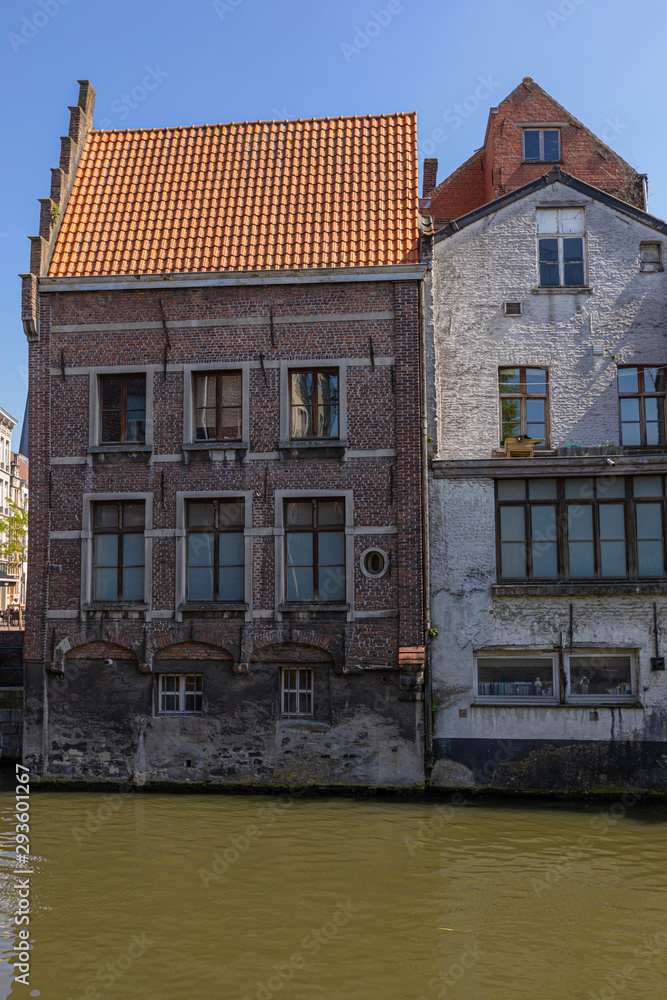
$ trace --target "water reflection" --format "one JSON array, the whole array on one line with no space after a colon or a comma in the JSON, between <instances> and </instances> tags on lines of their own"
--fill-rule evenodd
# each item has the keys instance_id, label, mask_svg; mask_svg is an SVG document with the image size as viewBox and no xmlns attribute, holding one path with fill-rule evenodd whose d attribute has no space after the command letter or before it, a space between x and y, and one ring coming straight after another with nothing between
<instances>
[{"instance_id":1,"label":"water reflection","mask_svg":"<svg viewBox=\"0 0 667 1000\"><path fill-rule=\"evenodd\" d=\"M0 895L0 997L27 997L33 989L52 1000L113 998L139 1000L274 1000L382 1000L452 998L456 1000L578 1000L590 996L630 996L635 1000L663 995L667 950L665 812L652 809L569 808L306 799L288 795L280 797L41 793L32 797L31 846L35 856L31 924L34 940L30 989L10 985L13 936L9 921L16 902L12 890L11 793L2 792L2 875Z\"/></svg>"}]
</instances>

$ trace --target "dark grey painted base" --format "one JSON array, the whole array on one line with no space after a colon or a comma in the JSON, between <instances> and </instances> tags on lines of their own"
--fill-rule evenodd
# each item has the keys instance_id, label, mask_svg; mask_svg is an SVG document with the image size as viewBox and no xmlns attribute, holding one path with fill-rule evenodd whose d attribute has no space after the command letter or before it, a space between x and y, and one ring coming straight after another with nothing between
<instances>
[{"instance_id":1,"label":"dark grey painted base","mask_svg":"<svg viewBox=\"0 0 667 1000\"><path fill-rule=\"evenodd\" d=\"M618 789L667 791L667 742L635 741L590 741L522 739L518 740L454 739L434 739L435 761L446 760L463 766L471 771L471 784L513 791L566 792Z\"/></svg>"}]
</instances>

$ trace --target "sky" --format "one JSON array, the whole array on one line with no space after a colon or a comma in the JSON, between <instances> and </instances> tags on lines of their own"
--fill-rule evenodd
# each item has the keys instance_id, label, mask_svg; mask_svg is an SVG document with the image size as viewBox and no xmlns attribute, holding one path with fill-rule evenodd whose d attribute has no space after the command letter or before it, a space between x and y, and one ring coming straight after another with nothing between
<instances>
[{"instance_id":1,"label":"sky","mask_svg":"<svg viewBox=\"0 0 667 1000\"><path fill-rule=\"evenodd\" d=\"M667 36L667 2L648 0L370 0L6 0L0 7L0 87L5 96L1 110L3 154L0 166L0 405L19 420L12 442L17 449L27 392L27 346L20 321L20 274L29 268L29 236L38 232L39 199L50 196L50 168L59 165L60 137L68 131L68 106L77 104L79 79L90 79L97 91L94 127L127 128L418 111L420 154L439 158L439 182L483 143L488 111L529 75L569 111L649 179L649 212L667 218L667 178L660 166L667 156L666 105L661 88Z\"/></svg>"}]
</instances>

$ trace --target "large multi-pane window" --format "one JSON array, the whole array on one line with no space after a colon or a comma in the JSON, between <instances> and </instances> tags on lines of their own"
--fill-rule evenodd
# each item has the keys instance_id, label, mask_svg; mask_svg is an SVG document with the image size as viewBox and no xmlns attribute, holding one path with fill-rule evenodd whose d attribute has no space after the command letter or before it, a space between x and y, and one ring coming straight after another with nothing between
<instances>
[{"instance_id":1,"label":"large multi-pane window","mask_svg":"<svg viewBox=\"0 0 667 1000\"><path fill-rule=\"evenodd\" d=\"M626 445L659 445L665 443L665 382L663 366L638 365L618 367L618 385L621 427L621 444Z\"/></svg>"},{"instance_id":2,"label":"large multi-pane window","mask_svg":"<svg viewBox=\"0 0 667 1000\"><path fill-rule=\"evenodd\" d=\"M596 701L605 701L631 698L633 694L632 657L628 652L609 652L597 650L590 653L580 651L567 657L569 684L568 698L574 700L594 699Z\"/></svg>"},{"instance_id":3,"label":"large multi-pane window","mask_svg":"<svg viewBox=\"0 0 667 1000\"><path fill-rule=\"evenodd\" d=\"M559 682L558 655L542 650L481 650L475 654L474 663L475 681L475 701L482 702L516 704L555 703L560 701L597 703L628 702L634 700L634 651L619 649L576 650L562 655L566 684L561 688Z\"/></svg>"},{"instance_id":4,"label":"large multi-pane window","mask_svg":"<svg viewBox=\"0 0 667 1000\"><path fill-rule=\"evenodd\" d=\"M501 415L501 439L526 437L547 440L547 429L548 372L545 368L521 367L499 368L499 384Z\"/></svg>"},{"instance_id":5,"label":"large multi-pane window","mask_svg":"<svg viewBox=\"0 0 667 1000\"><path fill-rule=\"evenodd\" d=\"M286 667L281 667L281 717L286 718L313 718L314 713L313 702L313 668L307 667Z\"/></svg>"},{"instance_id":6,"label":"large multi-pane window","mask_svg":"<svg viewBox=\"0 0 667 1000\"><path fill-rule=\"evenodd\" d=\"M606 477L595 478L498 480L497 488L498 573L501 580L583 581L596 579L617 580L661 578L665 576L665 518L667 514L664 476Z\"/></svg>"},{"instance_id":7,"label":"large multi-pane window","mask_svg":"<svg viewBox=\"0 0 667 1000\"><path fill-rule=\"evenodd\" d=\"M539 284L543 287L585 286L584 242L585 226L585 213L583 208L546 208L537 210L538 255L539 263Z\"/></svg>"},{"instance_id":8,"label":"large multi-pane window","mask_svg":"<svg viewBox=\"0 0 667 1000\"><path fill-rule=\"evenodd\" d=\"M524 161L560 161L560 131L556 129L523 129Z\"/></svg>"},{"instance_id":9,"label":"large multi-pane window","mask_svg":"<svg viewBox=\"0 0 667 1000\"><path fill-rule=\"evenodd\" d=\"M112 501L95 503L92 510L93 532L93 599L103 601L139 601L144 599L144 545L145 505L143 501Z\"/></svg>"},{"instance_id":10,"label":"large multi-pane window","mask_svg":"<svg viewBox=\"0 0 667 1000\"><path fill-rule=\"evenodd\" d=\"M158 710L159 714L200 714L202 710L202 699L203 675L194 673L184 674L172 673L158 675L159 685L158 692L159 706Z\"/></svg>"},{"instance_id":11,"label":"large multi-pane window","mask_svg":"<svg viewBox=\"0 0 667 1000\"><path fill-rule=\"evenodd\" d=\"M211 601L238 602L245 600L245 550L244 533L245 519L244 500L188 500L186 505L187 555L187 600L205 602Z\"/></svg>"},{"instance_id":12,"label":"large multi-pane window","mask_svg":"<svg viewBox=\"0 0 667 1000\"><path fill-rule=\"evenodd\" d=\"M345 524L344 503L342 499L310 499L285 502L285 549L286 595L288 601L343 601L345 597Z\"/></svg>"},{"instance_id":13,"label":"large multi-pane window","mask_svg":"<svg viewBox=\"0 0 667 1000\"><path fill-rule=\"evenodd\" d=\"M292 439L339 438L339 374L337 370L327 369L307 370L293 371L289 372L290 396L290 435Z\"/></svg>"},{"instance_id":14,"label":"large multi-pane window","mask_svg":"<svg viewBox=\"0 0 667 1000\"><path fill-rule=\"evenodd\" d=\"M532 701L554 700L557 682L556 673L556 659L554 655L513 653L480 653L475 657L476 681L476 694L478 699L513 701L517 699Z\"/></svg>"},{"instance_id":15,"label":"large multi-pane window","mask_svg":"<svg viewBox=\"0 0 667 1000\"><path fill-rule=\"evenodd\" d=\"M143 443L146 437L146 374L128 374L126 375L107 375L99 377L100 413L100 429L99 436L100 444Z\"/></svg>"},{"instance_id":16,"label":"large multi-pane window","mask_svg":"<svg viewBox=\"0 0 667 1000\"><path fill-rule=\"evenodd\" d=\"M197 440L240 440L242 435L242 376L240 372L221 372L217 373L194 374L195 423Z\"/></svg>"}]
</instances>

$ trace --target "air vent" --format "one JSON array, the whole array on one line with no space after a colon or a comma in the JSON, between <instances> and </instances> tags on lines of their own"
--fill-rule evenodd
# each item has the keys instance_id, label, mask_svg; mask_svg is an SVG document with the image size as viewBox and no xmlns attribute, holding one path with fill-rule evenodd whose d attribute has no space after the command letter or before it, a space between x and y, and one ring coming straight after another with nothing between
<instances>
[{"instance_id":1,"label":"air vent","mask_svg":"<svg viewBox=\"0 0 667 1000\"><path fill-rule=\"evenodd\" d=\"M522 303L517 301L506 301L504 304L504 314L510 316L516 316L522 314Z\"/></svg>"},{"instance_id":2,"label":"air vent","mask_svg":"<svg viewBox=\"0 0 667 1000\"><path fill-rule=\"evenodd\" d=\"M597 345L593 344L592 347L592 352L593 356L604 356L604 349L603 345Z\"/></svg>"}]
</instances>

